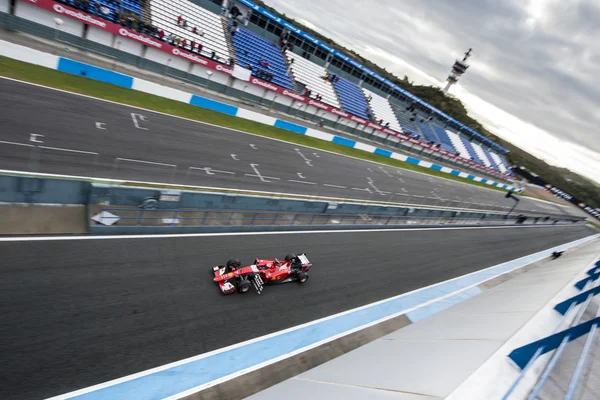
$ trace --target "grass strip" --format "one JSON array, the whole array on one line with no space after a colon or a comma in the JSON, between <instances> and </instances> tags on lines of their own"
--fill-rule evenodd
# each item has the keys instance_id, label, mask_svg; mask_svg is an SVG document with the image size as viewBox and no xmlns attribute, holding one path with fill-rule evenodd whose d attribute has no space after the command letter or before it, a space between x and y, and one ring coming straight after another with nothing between
<instances>
[{"instance_id":1,"label":"grass strip","mask_svg":"<svg viewBox=\"0 0 600 400\"><path fill-rule=\"evenodd\" d=\"M298 144L312 147L396 167L503 192L506 190L478 182L375 154L295 133L256 122L234 117L228 115L153 95L128 89L82 77L19 61L5 57L0 57L0 76L21 80L77 93L122 103L147 109L234 129Z\"/></svg>"}]
</instances>

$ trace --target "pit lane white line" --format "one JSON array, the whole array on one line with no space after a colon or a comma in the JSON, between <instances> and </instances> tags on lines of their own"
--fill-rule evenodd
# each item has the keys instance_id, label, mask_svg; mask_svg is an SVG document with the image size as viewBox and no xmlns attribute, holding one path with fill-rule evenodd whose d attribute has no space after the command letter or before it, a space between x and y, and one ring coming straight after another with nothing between
<instances>
[{"instance_id":1,"label":"pit lane white line","mask_svg":"<svg viewBox=\"0 0 600 400\"><path fill-rule=\"evenodd\" d=\"M44 149L59 151L77 153L93 155L97 155L100 153L94 152L86 151L70 149L45 146L38 146L39 148Z\"/></svg>"},{"instance_id":2,"label":"pit lane white line","mask_svg":"<svg viewBox=\"0 0 600 400\"><path fill-rule=\"evenodd\" d=\"M346 189L348 188L345 186L329 184L323 184L323 186L335 188Z\"/></svg>"},{"instance_id":3,"label":"pit lane white line","mask_svg":"<svg viewBox=\"0 0 600 400\"><path fill-rule=\"evenodd\" d=\"M291 180L291 179L287 181L291 182L305 184L314 185L318 184L314 182L303 181L295 180Z\"/></svg>"},{"instance_id":4,"label":"pit lane white line","mask_svg":"<svg viewBox=\"0 0 600 400\"><path fill-rule=\"evenodd\" d=\"M116 158L116 160L123 161L138 163L148 164L153 165L165 166L172 167L177 167L177 165L171 164L162 163L149 161L133 159L123 158Z\"/></svg>"},{"instance_id":5,"label":"pit lane white line","mask_svg":"<svg viewBox=\"0 0 600 400\"><path fill-rule=\"evenodd\" d=\"M6 141L0 141L0 144L4 144L20 146L27 147L34 147L34 145L21 143Z\"/></svg>"},{"instance_id":6,"label":"pit lane white line","mask_svg":"<svg viewBox=\"0 0 600 400\"><path fill-rule=\"evenodd\" d=\"M379 167L379 169L385 173L388 177L392 177L392 175L385 169L383 167Z\"/></svg>"}]
</instances>

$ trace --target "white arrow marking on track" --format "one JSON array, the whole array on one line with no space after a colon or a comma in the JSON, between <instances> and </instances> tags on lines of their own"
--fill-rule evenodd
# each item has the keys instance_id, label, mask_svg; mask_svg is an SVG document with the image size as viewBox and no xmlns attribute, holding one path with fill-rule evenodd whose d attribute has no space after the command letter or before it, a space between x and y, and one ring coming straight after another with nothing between
<instances>
[{"instance_id":1,"label":"white arrow marking on track","mask_svg":"<svg viewBox=\"0 0 600 400\"><path fill-rule=\"evenodd\" d=\"M97 122L96 123L96 128L102 130L106 130L105 125L106 125L105 123Z\"/></svg>"},{"instance_id":2,"label":"white arrow marking on track","mask_svg":"<svg viewBox=\"0 0 600 400\"><path fill-rule=\"evenodd\" d=\"M236 161L239 161L239 159L238 159L236 154L231 154L232 159Z\"/></svg>"},{"instance_id":3,"label":"white arrow marking on track","mask_svg":"<svg viewBox=\"0 0 600 400\"><path fill-rule=\"evenodd\" d=\"M256 145L252 144L250 144L250 147L253 149L257 150L257 149Z\"/></svg>"},{"instance_id":4,"label":"white arrow marking on track","mask_svg":"<svg viewBox=\"0 0 600 400\"><path fill-rule=\"evenodd\" d=\"M386 170L382 167L379 167L379 169L383 171L388 177L392 177L392 175Z\"/></svg>"},{"instance_id":5,"label":"white arrow marking on track","mask_svg":"<svg viewBox=\"0 0 600 400\"><path fill-rule=\"evenodd\" d=\"M368 177L367 176L369 186L371 186L375 191L376 192L381 195L385 195L386 193L380 190L375 186L373 181L372 178Z\"/></svg>"},{"instance_id":6,"label":"white arrow marking on track","mask_svg":"<svg viewBox=\"0 0 600 400\"><path fill-rule=\"evenodd\" d=\"M307 179L301 174L303 173L297 173L298 177L302 179Z\"/></svg>"}]
</instances>

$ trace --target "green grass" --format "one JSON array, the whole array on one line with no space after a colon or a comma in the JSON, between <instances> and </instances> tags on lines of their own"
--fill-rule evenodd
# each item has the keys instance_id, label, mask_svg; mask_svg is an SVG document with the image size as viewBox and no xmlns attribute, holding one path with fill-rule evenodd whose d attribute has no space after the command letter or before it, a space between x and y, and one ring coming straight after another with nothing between
<instances>
[{"instance_id":1,"label":"green grass","mask_svg":"<svg viewBox=\"0 0 600 400\"><path fill-rule=\"evenodd\" d=\"M591 221L587 221L588 224L596 228L596 229L600 230L600 223L595 222Z\"/></svg>"},{"instance_id":2,"label":"green grass","mask_svg":"<svg viewBox=\"0 0 600 400\"><path fill-rule=\"evenodd\" d=\"M230 116L157 96L131 90L82 77L65 73L3 57L0 57L0 76L26 81L60 89L157 111L255 134L299 144L388 165L486 188L501 191L505 190L485 184L389 158L291 132L256 122Z\"/></svg>"}]
</instances>

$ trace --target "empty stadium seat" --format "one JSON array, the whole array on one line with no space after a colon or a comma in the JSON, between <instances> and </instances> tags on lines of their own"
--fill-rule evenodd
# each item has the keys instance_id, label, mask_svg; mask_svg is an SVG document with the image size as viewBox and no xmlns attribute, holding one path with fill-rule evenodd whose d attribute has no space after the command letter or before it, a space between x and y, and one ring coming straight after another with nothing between
<instances>
[{"instance_id":1,"label":"empty stadium seat","mask_svg":"<svg viewBox=\"0 0 600 400\"><path fill-rule=\"evenodd\" d=\"M291 90L295 90L291 79L287 74L287 66L285 62L281 48L275 44L246 29L240 27L237 32L232 38L237 61L240 66L245 67L249 65L253 66L252 70L254 76L259 69L271 72L274 76L271 82L277 85L287 88ZM268 61L270 65L269 68L263 67L258 64L261 59Z\"/></svg>"},{"instance_id":2,"label":"empty stadium seat","mask_svg":"<svg viewBox=\"0 0 600 400\"><path fill-rule=\"evenodd\" d=\"M497 154L490 152L490 155L492 159L498 168L502 173L506 173L507 171L507 169L505 168Z\"/></svg>"},{"instance_id":3,"label":"empty stadium seat","mask_svg":"<svg viewBox=\"0 0 600 400\"><path fill-rule=\"evenodd\" d=\"M398 110L395 114L399 122L403 129L404 131L407 127L409 131L415 132L419 132L416 121L411 121L411 113L407 111Z\"/></svg>"},{"instance_id":4,"label":"empty stadium seat","mask_svg":"<svg viewBox=\"0 0 600 400\"><path fill-rule=\"evenodd\" d=\"M460 153L460 157L470 160L472 159L469 152L468 151L458 133L453 132L449 130L445 130L454 148Z\"/></svg>"},{"instance_id":5,"label":"empty stadium seat","mask_svg":"<svg viewBox=\"0 0 600 400\"><path fill-rule=\"evenodd\" d=\"M387 99L376 94L363 87L362 90L366 98L371 97L371 102L370 100L369 105L373 113L373 116L378 124L380 120L384 120L381 125L385 126L389 122L389 128L402 133L402 129L393 110L391 105Z\"/></svg>"},{"instance_id":6,"label":"empty stadium seat","mask_svg":"<svg viewBox=\"0 0 600 400\"><path fill-rule=\"evenodd\" d=\"M367 111L369 106L360 87L354 83L339 76L333 83L338 95L338 97L344 110L365 119L370 120Z\"/></svg>"},{"instance_id":7,"label":"empty stadium seat","mask_svg":"<svg viewBox=\"0 0 600 400\"><path fill-rule=\"evenodd\" d=\"M322 78L329 75L328 71L324 68L288 50L285 54L291 67L295 80L305 85L305 87L312 92L311 97L315 97L319 93L322 97L322 102L326 103L337 108L341 108L335 91L331 83Z\"/></svg>"},{"instance_id":8,"label":"empty stadium seat","mask_svg":"<svg viewBox=\"0 0 600 400\"><path fill-rule=\"evenodd\" d=\"M445 129L434 123L431 125L436 133L441 142L441 147L445 150L449 152L455 153L457 151L456 150L446 132Z\"/></svg>"},{"instance_id":9,"label":"empty stadium seat","mask_svg":"<svg viewBox=\"0 0 600 400\"><path fill-rule=\"evenodd\" d=\"M171 0L167 1L159 0L150 0L151 24L163 30L166 36L171 33L189 41L194 41L203 45L203 53L208 54L214 51L221 60L227 62L231 57L225 34L224 23L222 17L207 10L187 0ZM182 16L187 22L187 28L179 26L177 22L179 16ZM198 34L194 34L192 30L195 26L198 30Z\"/></svg>"},{"instance_id":10,"label":"empty stadium seat","mask_svg":"<svg viewBox=\"0 0 600 400\"><path fill-rule=\"evenodd\" d=\"M476 153L478 157L486 167L492 167L492 163L490 161L487 157L481 146L477 143L473 142L471 142L471 144Z\"/></svg>"},{"instance_id":11,"label":"empty stadium seat","mask_svg":"<svg viewBox=\"0 0 600 400\"><path fill-rule=\"evenodd\" d=\"M497 171L501 171L492 157L489 149L482 145L481 147L487 159L490 161L491 167L492 168Z\"/></svg>"},{"instance_id":12,"label":"empty stadium seat","mask_svg":"<svg viewBox=\"0 0 600 400\"><path fill-rule=\"evenodd\" d=\"M471 158L475 163L482 165L484 165L483 161L480 159L473 147L470 141L462 136L463 135L459 135L459 137Z\"/></svg>"},{"instance_id":13,"label":"empty stadium seat","mask_svg":"<svg viewBox=\"0 0 600 400\"><path fill-rule=\"evenodd\" d=\"M433 130L431 128L426 122L422 122L418 121L418 126L423 135L423 137L426 141L431 142L438 143L439 141Z\"/></svg>"}]
</instances>

